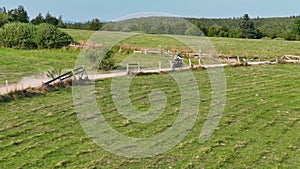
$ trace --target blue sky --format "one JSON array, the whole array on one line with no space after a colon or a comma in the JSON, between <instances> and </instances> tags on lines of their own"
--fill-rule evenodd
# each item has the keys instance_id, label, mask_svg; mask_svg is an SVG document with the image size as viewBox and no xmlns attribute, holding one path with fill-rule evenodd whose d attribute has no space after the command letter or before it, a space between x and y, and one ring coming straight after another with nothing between
<instances>
[{"instance_id":1,"label":"blue sky","mask_svg":"<svg viewBox=\"0 0 300 169\"><path fill-rule=\"evenodd\" d=\"M56 16L62 15L64 20L73 21L86 21L94 18L98 18L101 20L114 20L134 13L155 12L166 13L179 16L192 17L222 18L239 17L246 13L247 13L252 17L275 17L296 15L300 15L300 0L83 0L35 0L0 0L0 6L4 6L8 9L15 8L19 5L23 5L28 12L31 19L39 13L45 15L48 11L52 14Z\"/></svg>"}]
</instances>

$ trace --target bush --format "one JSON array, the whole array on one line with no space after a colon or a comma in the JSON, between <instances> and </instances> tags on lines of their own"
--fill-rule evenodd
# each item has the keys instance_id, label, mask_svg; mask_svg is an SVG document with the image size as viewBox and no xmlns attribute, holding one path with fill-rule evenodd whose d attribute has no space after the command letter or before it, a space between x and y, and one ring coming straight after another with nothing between
<instances>
[{"instance_id":1,"label":"bush","mask_svg":"<svg viewBox=\"0 0 300 169\"><path fill-rule=\"evenodd\" d=\"M0 30L0 45L4 47L14 48L25 49L32 49L37 47L34 41L34 37L36 32L36 28L34 25L25 23L21 23L13 22L14 23L9 23L4 25Z\"/></svg>"},{"instance_id":2,"label":"bush","mask_svg":"<svg viewBox=\"0 0 300 169\"><path fill-rule=\"evenodd\" d=\"M106 71L115 69L115 64L113 59L111 55L110 56L111 52L110 50L104 57L103 59L99 60L99 65L98 69L100 70L104 70Z\"/></svg>"},{"instance_id":3,"label":"bush","mask_svg":"<svg viewBox=\"0 0 300 169\"><path fill-rule=\"evenodd\" d=\"M115 63L113 57L118 51L119 47L117 46L115 46L110 49L111 50L105 49L90 49L83 52L84 56L88 59L90 64L92 64L92 67L101 70L106 70L104 71L116 69L115 68Z\"/></svg>"},{"instance_id":4,"label":"bush","mask_svg":"<svg viewBox=\"0 0 300 169\"><path fill-rule=\"evenodd\" d=\"M232 29L234 30L230 30L229 33L228 37L233 38L242 38L243 36L243 34L241 30L239 29Z\"/></svg>"},{"instance_id":5,"label":"bush","mask_svg":"<svg viewBox=\"0 0 300 169\"><path fill-rule=\"evenodd\" d=\"M286 34L284 38L286 40L293 41L297 39L297 36L294 34L290 32L286 33Z\"/></svg>"},{"instance_id":6,"label":"bush","mask_svg":"<svg viewBox=\"0 0 300 169\"><path fill-rule=\"evenodd\" d=\"M104 56L99 60L98 61L98 69L101 70L106 70L104 71L113 70L115 67L115 63L113 59L113 57L117 52L118 47L114 46L116 47L112 47L111 50L106 51Z\"/></svg>"},{"instance_id":7,"label":"bush","mask_svg":"<svg viewBox=\"0 0 300 169\"><path fill-rule=\"evenodd\" d=\"M49 24L42 24L38 26L28 23L20 23L12 22L14 23L9 23L4 25L0 30L0 46L12 48L24 49L47 48L61 48L61 47L69 45L73 40L67 33L61 31L54 26Z\"/></svg>"},{"instance_id":8,"label":"bush","mask_svg":"<svg viewBox=\"0 0 300 169\"><path fill-rule=\"evenodd\" d=\"M68 45L74 40L69 35L64 32L61 31L54 26L50 24L43 23L43 24L38 25L37 28L35 39L36 45L37 43L38 48L49 48L47 49L54 48L60 48Z\"/></svg>"},{"instance_id":9,"label":"bush","mask_svg":"<svg viewBox=\"0 0 300 169\"><path fill-rule=\"evenodd\" d=\"M0 27L1 27L5 24L10 22L11 19L12 21L12 16L8 14L3 12L2 14L0 11ZM1 12L1 8L0 10Z\"/></svg>"}]
</instances>

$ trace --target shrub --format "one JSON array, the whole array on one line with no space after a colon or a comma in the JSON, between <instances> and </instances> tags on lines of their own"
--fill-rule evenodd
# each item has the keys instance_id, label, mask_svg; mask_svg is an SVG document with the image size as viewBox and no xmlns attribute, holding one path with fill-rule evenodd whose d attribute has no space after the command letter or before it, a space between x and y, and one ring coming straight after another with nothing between
<instances>
[{"instance_id":1,"label":"shrub","mask_svg":"<svg viewBox=\"0 0 300 169\"><path fill-rule=\"evenodd\" d=\"M83 55L84 53L85 58L89 60L89 64L92 64L92 67L101 70L111 70L115 69L115 63L113 57L117 52L119 48L118 46L115 46L110 49L91 49L84 51Z\"/></svg>"},{"instance_id":2,"label":"shrub","mask_svg":"<svg viewBox=\"0 0 300 169\"><path fill-rule=\"evenodd\" d=\"M119 46L114 46L109 50L105 50L104 53L105 53L104 55L99 57L101 59L98 59L98 69L101 70L111 70L115 69L115 62L113 58L116 53L118 53L118 52L120 48Z\"/></svg>"},{"instance_id":3,"label":"shrub","mask_svg":"<svg viewBox=\"0 0 300 169\"><path fill-rule=\"evenodd\" d=\"M26 49L45 48L60 48L68 45L74 40L68 34L58 29L54 26L49 24L43 24L36 26L32 24L28 23L21 23L13 22L4 25L0 30L0 46L12 48Z\"/></svg>"},{"instance_id":4,"label":"shrub","mask_svg":"<svg viewBox=\"0 0 300 169\"><path fill-rule=\"evenodd\" d=\"M1 27L5 24L10 22L11 19L12 21L12 16L8 14L3 12L2 14L0 11L0 27Z\"/></svg>"},{"instance_id":5,"label":"shrub","mask_svg":"<svg viewBox=\"0 0 300 169\"><path fill-rule=\"evenodd\" d=\"M241 30L239 29L232 29L234 30L230 30L229 33L228 37L233 38L242 38L243 36L243 34Z\"/></svg>"},{"instance_id":6,"label":"shrub","mask_svg":"<svg viewBox=\"0 0 300 169\"><path fill-rule=\"evenodd\" d=\"M13 23L9 23L4 25L0 30L0 45L6 47L24 49L31 49L36 48L36 45L34 41L34 37L36 32L36 28L35 26L31 24L14 22Z\"/></svg>"},{"instance_id":7,"label":"shrub","mask_svg":"<svg viewBox=\"0 0 300 169\"><path fill-rule=\"evenodd\" d=\"M110 50L108 51L107 51L103 58L98 61L99 63L99 68L98 66L99 70L104 70L106 71L111 70L115 68L115 63L112 57L114 56L115 52L114 50Z\"/></svg>"},{"instance_id":8,"label":"shrub","mask_svg":"<svg viewBox=\"0 0 300 169\"><path fill-rule=\"evenodd\" d=\"M286 35L284 37L285 40L293 41L297 39L297 36L294 34L290 32L286 33Z\"/></svg>"},{"instance_id":9,"label":"shrub","mask_svg":"<svg viewBox=\"0 0 300 169\"><path fill-rule=\"evenodd\" d=\"M54 26L50 24L43 23L43 24L38 25L37 28L35 39L36 45L37 43L38 48L60 48L68 45L74 40L68 34L62 31L61 31Z\"/></svg>"}]
</instances>

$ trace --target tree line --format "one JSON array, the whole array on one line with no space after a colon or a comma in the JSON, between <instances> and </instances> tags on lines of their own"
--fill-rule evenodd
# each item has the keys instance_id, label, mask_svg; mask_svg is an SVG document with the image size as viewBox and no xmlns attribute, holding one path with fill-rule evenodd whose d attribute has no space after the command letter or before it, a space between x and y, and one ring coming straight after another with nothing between
<instances>
[{"instance_id":1,"label":"tree line","mask_svg":"<svg viewBox=\"0 0 300 169\"><path fill-rule=\"evenodd\" d=\"M216 19L194 18L185 18L196 25L200 25L199 27L202 31L206 32L208 36L215 37L221 37L244 38L255 38L253 39L268 38L272 39L279 38L283 38L287 40L300 40L299 33L296 29L300 29L300 16L296 16L271 18L250 18L248 14L244 14L244 16L239 18Z\"/></svg>"},{"instance_id":2,"label":"tree line","mask_svg":"<svg viewBox=\"0 0 300 169\"><path fill-rule=\"evenodd\" d=\"M61 15L58 17L56 17L49 13L48 11L44 17L40 12L35 18L31 19L29 18L28 13L22 5L19 5L17 8L8 10L4 7L0 8L0 26L1 28L4 24L12 22L31 23L35 25L40 25L38 24L46 23L51 24L59 28L74 29L96 30L98 30L102 27L104 23L102 22L97 18L95 18L89 21L83 23L81 22L64 22Z\"/></svg>"},{"instance_id":3,"label":"tree line","mask_svg":"<svg viewBox=\"0 0 300 169\"><path fill-rule=\"evenodd\" d=\"M0 27L7 23L14 22L31 23L35 25L46 23L53 25L59 28L76 29L97 30L101 29L111 31L137 32L157 34L169 34L190 35L199 36L204 35L210 37L246 38L251 39L272 38L270 39L279 38L283 38L287 40L300 40L300 16L296 16L277 18L250 18L249 14L244 14L242 17L232 18L208 19L204 18L185 18L163 17L152 17L133 19L117 22L102 22L96 18L86 22L64 22L62 16L56 17L50 14L49 12L44 16L40 13L34 18L30 20L27 12L23 6L17 6L19 8L8 10L4 7L0 9ZM183 19L188 22L182 22ZM194 26L190 26L191 22Z\"/></svg>"},{"instance_id":4,"label":"tree line","mask_svg":"<svg viewBox=\"0 0 300 169\"><path fill-rule=\"evenodd\" d=\"M196 36L203 35L210 37L244 38L251 39L255 39L268 38L272 39L279 38L283 38L287 40L300 40L300 17L296 16L281 18L250 18L249 14L245 14L239 18L216 19L194 18L184 18L186 22L182 18L166 17L152 17L133 19L122 21L115 23L111 23L107 24L102 27L103 30L116 31L122 31L129 32L133 31L145 33L156 34L171 34L188 35L192 35ZM191 23L193 24L191 27Z\"/></svg>"},{"instance_id":5,"label":"tree line","mask_svg":"<svg viewBox=\"0 0 300 169\"><path fill-rule=\"evenodd\" d=\"M91 21L84 23L65 23L62 19L62 15L57 18L48 12L44 17L41 13L34 18L30 20L27 12L24 7L21 5L14 9L8 10L4 7L0 8L0 46L5 47L23 49L40 49L61 48L69 45L73 40L71 36L62 30L57 28L87 29L92 30L97 30L101 28L102 24L99 19L94 19Z\"/></svg>"}]
</instances>

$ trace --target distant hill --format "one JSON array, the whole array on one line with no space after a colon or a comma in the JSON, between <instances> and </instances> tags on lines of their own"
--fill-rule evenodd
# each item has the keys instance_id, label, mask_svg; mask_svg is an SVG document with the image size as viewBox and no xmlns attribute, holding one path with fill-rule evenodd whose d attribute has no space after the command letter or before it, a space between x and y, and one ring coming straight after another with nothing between
<instances>
[{"instance_id":1,"label":"distant hill","mask_svg":"<svg viewBox=\"0 0 300 169\"><path fill-rule=\"evenodd\" d=\"M205 34L206 36L215 37L247 38L249 38L243 34L250 30L245 30L240 26L243 24L250 26L250 28L256 36L251 37L257 39L265 37L274 38L285 38L289 34L294 23L295 19L299 19L299 17L293 16L289 17L275 18L250 18L246 22L244 17L237 18L222 18L218 19L196 18L187 18L165 17L151 17L137 18L125 20L117 22L112 22L105 24L102 28L102 30L131 32L132 31L147 33L158 34L171 34L194 35L201 35ZM203 32L202 34L197 31L193 29L191 23ZM253 24L253 28L251 28L251 24Z\"/></svg>"},{"instance_id":2,"label":"distant hill","mask_svg":"<svg viewBox=\"0 0 300 169\"><path fill-rule=\"evenodd\" d=\"M299 17L291 16L293 17L286 17L266 18L254 18L250 20L253 21L253 22L256 28L260 30L263 33L264 37L268 37L273 38L281 37L284 38L286 32L290 30L295 20L295 19L299 19ZM243 20L242 16L241 18L214 19L198 18L184 18L193 23L195 24L200 23L202 27L204 27L208 29L213 26L217 26L221 27L224 26L229 28L230 29L237 29L241 26L240 25Z\"/></svg>"}]
</instances>

